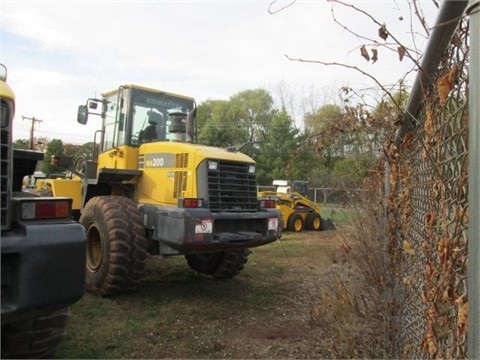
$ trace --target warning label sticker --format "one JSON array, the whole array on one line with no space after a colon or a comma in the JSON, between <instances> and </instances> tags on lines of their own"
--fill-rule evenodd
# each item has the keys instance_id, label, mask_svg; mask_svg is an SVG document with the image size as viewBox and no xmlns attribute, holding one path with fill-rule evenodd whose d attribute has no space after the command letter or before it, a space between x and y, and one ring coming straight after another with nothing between
<instances>
[{"instance_id":1,"label":"warning label sticker","mask_svg":"<svg viewBox=\"0 0 480 360\"><path fill-rule=\"evenodd\" d=\"M278 218L269 218L268 226L268 230L277 230L278 228Z\"/></svg>"},{"instance_id":2,"label":"warning label sticker","mask_svg":"<svg viewBox=\"0 0 480 360\"><path fill-rule=\"evenodd\" d=\"M212 233L213 229L213 223L212 219L202 219L200 224L197 224L195 227L195 233L202 233L200 234L208 233Z\"/></svg>"}]
</instances>

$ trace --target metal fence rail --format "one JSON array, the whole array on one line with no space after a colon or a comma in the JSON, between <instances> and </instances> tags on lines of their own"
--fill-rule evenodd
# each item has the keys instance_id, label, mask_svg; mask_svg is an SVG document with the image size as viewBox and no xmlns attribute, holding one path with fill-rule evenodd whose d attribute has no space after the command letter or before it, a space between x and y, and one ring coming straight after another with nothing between
<instances>
[{"instance_id":1,"label":"metal fence rail","mask_svg":"<svg viewBox=\"0 0 480 360\"><path fill-rule=\"evenodd\" d=\"M389 172L388 180L387 233L393 276L395 280L395 297L391 311L398 334L393 339L393 356L400 358L465 358L467 350L466 341L468 311L467 282L468 208L468 150L469 30L469 20L461 17L469 1L445 1L440 12L436 28L431 38L409 100L402 124L386 156Z\"/></svg>"},{"instance_id":2,"label":"metal fence rail","mask_svg":"<svg viewBox=\"0 0 480 360\"><path fill-rule=\"evenodd\" d=\"M471 214L469 225L469 240L468 248L469 256L468 279L469 311L468 336L468 348L467 356L471 359L480 359L480 245L479 241L480 235L480 127L480 103L479 99L480 89L480 0L470 0L469 6L466 13L470 16L470 32L471 36L470 49L470 69L469 80L470 86L469 91L470 97L469 120L469 212Z\"/></svg>"}]
</instances>

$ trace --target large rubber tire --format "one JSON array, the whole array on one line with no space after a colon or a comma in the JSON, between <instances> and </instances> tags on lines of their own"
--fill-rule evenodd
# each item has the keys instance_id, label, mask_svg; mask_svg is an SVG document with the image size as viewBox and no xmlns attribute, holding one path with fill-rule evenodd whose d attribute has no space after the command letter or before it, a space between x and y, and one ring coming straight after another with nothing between
<instances>
[{"instance_id":1,"label":"large rubber tire","mask_svg":"<svg viewBox=\"0 0 480 360\"><path fill-rule=\"evenodd\" d=\"M188 264L192 269L204 274L209 275L218 280L226 280L231 279L240 273L240 272L244 267L248 260L248 256L251 252L245 249L240 250L215 253L209 253L189 254L185 255Z\"/></svg>"},{"instance_id":2,"label":"large rubber tire","mask_svg":"<svg viewBox=\"0 0 480 360\"><path fill-rule=\"evenodd\" d=\"M94 295L109 296L133 290L143 274L145 264L147 243L144 230L139 213L133 201L125 197L113 196L99 196L91 199L84 208L79 222L85 226L87 238L86 275L86 290Z\"/></svg>"},{"instance_id":3,"label":"large rubber tire","mask_svg":"<svg viewBox=\"0 0 480 360\"><path fill-rule=\"evenodd\" d=\"M321 224L321 229L319 230L325 231L336 230L336 227L333 222L330 218L323 218Z\"/></svg>"},{"instance_id":4,"label":"large rubber tire","mask_svg":"<svg viewBox=\"0 0 480 360\"><path fill-rule=\"evenodd\" d=\"M315 212L312 212L308 214L306 218L306 228L309 230L314 231L318 231L321 229L322 221L322 220L319 214Z\"/></svg>"},{"instance_id":5,"label":"large rubber tire","mask_svg":"<svg viewBox=\"0 0 480 360\"><path fill-rule=\"evenodd\" d=\"M49 358L56 350L65 337L67 323L70 317L70 308L62 308L62 309L54 311L46 315L40 316L36 318L24 320L1 326L1 358L20 358L24 359L39 358Z\"/></svg>"},{"instance_id":6,"label":"large rubber tire","mask_svg":"<svg viewBox=\"0 0 480 360\"><path fill-rule=\"evenodd\" d=\"M304 226L304 221L301 215L297 213L293 213L289 218L287 224L287 228L289 231L296 232L300 232L303 230Z\"/></svg>"}]
</instances>

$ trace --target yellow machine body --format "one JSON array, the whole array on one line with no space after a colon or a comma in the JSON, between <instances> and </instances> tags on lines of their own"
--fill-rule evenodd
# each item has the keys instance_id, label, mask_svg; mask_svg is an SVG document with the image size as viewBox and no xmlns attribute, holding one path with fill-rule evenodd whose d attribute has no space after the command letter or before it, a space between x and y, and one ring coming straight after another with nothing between
<instances>
[{"instance_id":1,"label":"yellow machine body","mask_svg":"<svg viewBox=\"0 0 480 360\"><path fill-rule=\"evenodd\" d=\"M172 205L176 206L179 198L195 198L199 196L199 188L204 180L197 177L197 167L208 158L219 158L230 161L239 161L253 164L253 160L244 154L231 152L223 149L212 147L186 143L164 142L157 142L143 145L139 148L138 167L142 171L142 175L138 178L137 182L138 188L136 194L136 201L139 203Z\"/></svg>"}]
</instances>

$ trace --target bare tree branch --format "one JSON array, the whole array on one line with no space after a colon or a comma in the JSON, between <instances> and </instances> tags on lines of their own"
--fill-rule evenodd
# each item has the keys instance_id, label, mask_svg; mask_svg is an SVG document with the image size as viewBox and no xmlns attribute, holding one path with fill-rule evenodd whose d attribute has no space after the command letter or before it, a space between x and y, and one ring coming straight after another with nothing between
<instances>
[{"instance_id":1,"label":"bare tree branch","mask_svg":"<svg viewBox=\"0 0 480 360\"><path fill-rule=\"evenodd\" d=\"M340 0L331 0L331 2L337 3L346 7L352 8L354 10L366 16L367 17L380 27L385 27L385 24L381 23L377 20L374 17L364 10L357 7L351 4L347 4ZM392 34L388 32L388 34L393 40L397 45L401 46L405 49L405 53L410 60L421 70L420 62L419 64L419 59L416 58L411 54L412 50L402 45L400 41ZM338 22L334 16L334 21L343 27L343 28L360 38L363 37L351 31L346 27ZM370 39L368 40L380 44L374 40ZM386 48L390 49L387 45ZM394 51L397 52L396 48ZM333 8L332 13L333 15ZM366 39L368 38L363 38Z\"/></svg>"},{"instance_id":2,"label":"bare tree branch","mask_svg":"<svg viewBox=\"0 0 480 360\"><path fill-rule=\"evenodd\" d=\"M412 3L415 11L414 12L418 19L420 23L424 29L428 37L430 34L430 32L427 25L426 24L426 20L421 10L422 9L418 7L418 0L412 0Z\"/></svg>"},{"instance_id":3,"label":"bare tree branch","mask_svg":"<svg viewBox=\"0 0 480 360\"><path fill-rule=\"evenodd\" d=\"M272 8L278 1L279 0L274 0L269 4L268 11L269 14L275 14L281 11L282 11L287 8L292 6L296 1L297 0L291 0L291 2L283 6L276 10L272 10Z\"/></svg>"},{"instance_id":4,"label":"bare tree branch","mask_svg":"<svg viewBox=\"0 0 480 360\"><path fill-rule=\"evenodd\" d=\"M346 68L351 69L357 71L373 80L388 96L391 100L394 105L399 109L401 109L400 105L397 102L390 92L372 75L366 72L355 66L334 62L325 62L317 60L309 60L298 58L292 58L285 54L286 58L291 61L295 61L305 63L312 63L321 64L327 66L337 66Z\"/></svg>"},{"instance_id":5,"label":"bare tree branch","mask_svg":"<svg viewBox=\"0 0 480 360\"><path fill-rule=\"evenodd\" d=\"M480 12L480 4L479 2L475 2L477 3L474 3L470 6L467 8L465 12L466 16L470 16L474 14L476 14Z\"/></svg>"}]
</instances>

